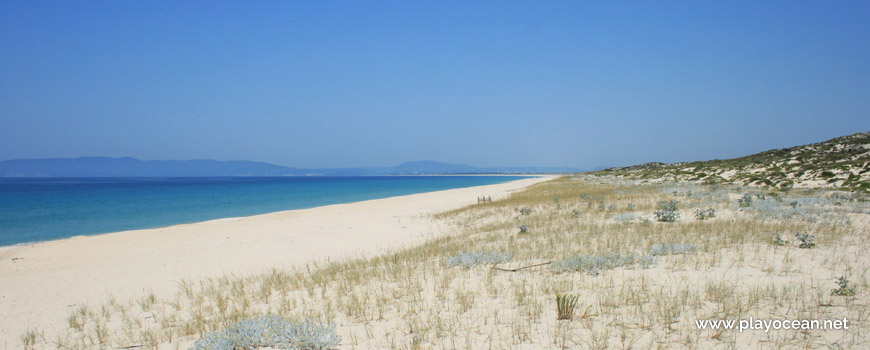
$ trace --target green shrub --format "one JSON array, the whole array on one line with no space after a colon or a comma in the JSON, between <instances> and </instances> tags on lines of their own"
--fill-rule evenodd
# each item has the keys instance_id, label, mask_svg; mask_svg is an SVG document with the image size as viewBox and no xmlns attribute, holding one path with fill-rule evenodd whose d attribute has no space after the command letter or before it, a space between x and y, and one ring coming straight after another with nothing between
<instances>
[{"instance_id":1,"label":"green shrub","mask_svg":"<svg viewBox=\"0 0 870 350\"><path fill-rule=\"evenodd\" d=\"M716 217L716 214L715 209L711 208L707 208L709 209L696 209L695 211L695 215L696 219L701 220L707 220L705 219Z\"/></svg>"},{"instance_id":2,"label":"green shrub","mask_svg":"<svg viewBox=\"0 0 870 350\"><path fill-rule=\"evenodd\" d=\"M675 222L679 218L678 205L679 202L675 200L670 200L668 201L659 201L657 205L658 211L657 209L654 213L657 221L664 222Z\"/></svg>"},{"instance_id":3,"label":"green shrub","mask_svg":"<svg viewBox=\"0 0 870 350\"><path fill-rule=\"evenodd\" d=\"M842 276L837 279L837 283L839 287L838 289L833 289L831 293L832 295L845 296L854 296L856 292L854 288L850 286L850 282L848 280L845 276Z\"/></svg>"}]
</instances>

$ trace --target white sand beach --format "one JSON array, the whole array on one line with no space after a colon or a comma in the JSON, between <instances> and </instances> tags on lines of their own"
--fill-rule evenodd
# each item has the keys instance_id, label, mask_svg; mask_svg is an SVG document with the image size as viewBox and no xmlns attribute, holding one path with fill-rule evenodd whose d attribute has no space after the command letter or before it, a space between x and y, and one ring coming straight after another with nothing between
<instances>
[{"instance_id":1,"label":"white sand beach","mask_svg":"<svg viewBox=\"0 0 870 350\"><path fill-rule=\"evenodd\" d=\"M14 349L20 346L19 337L28 326L36 324L49 331L64 329L64 317L77 305L88 303L98 304L111 295L121 300L152 291L159 296L175 291L178 281L184 278L195 280L217 275L246 273L276 267L359 254L371 255L389 249L405 246L440 233L442 228L430 215L476 203L476 195L492 196L493 200L505 197L511 192L548 179L540 177L493 185L449 190L298 210L286 211L248 217L231 218L153 229L130 231L40 243L31 245L0 248L0 349Z\"/></svg>"}]
</instances>

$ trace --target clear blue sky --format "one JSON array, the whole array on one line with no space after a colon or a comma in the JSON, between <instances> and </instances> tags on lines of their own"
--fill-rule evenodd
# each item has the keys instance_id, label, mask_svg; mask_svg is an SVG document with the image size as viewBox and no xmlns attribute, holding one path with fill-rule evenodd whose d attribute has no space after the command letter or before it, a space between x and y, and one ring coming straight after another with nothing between
<instances>
[{"instance_id":1,"label":"clear blue sky","mask_svg":"<svg viewBox=\"0 0 870 350\"><path fill-rule=\"evenodd\" d=\"M824 140L870 129L870 1L653 1L631 2L595 1L488 1L358 1L195 2L191 1L5 1L0 2L0 159L95 156L131 156L143 159L185 159L252 160L302 167L389 166L405 161L427 159L481 166L593 166L726 158Z\"/></svg>"}]
</instances>

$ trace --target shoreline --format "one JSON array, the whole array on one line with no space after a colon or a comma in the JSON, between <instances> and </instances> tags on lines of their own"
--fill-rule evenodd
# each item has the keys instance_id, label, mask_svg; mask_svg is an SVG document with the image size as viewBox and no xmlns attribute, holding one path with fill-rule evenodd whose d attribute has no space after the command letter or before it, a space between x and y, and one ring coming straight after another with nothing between
<instances>
[{"instance_id":1,"label":"shoreline","mask_svg":"<svg viewBox=\"0 0 870 350\"><path fill-rule=\"evenodd\" d=\"M90 237L129 231L134 231L156 229L161 229L181 225L193 224L230 218L239 218L276 213L285 211L310 209L332 205L347 204L371 200L381 199L433 192L441 191L443 190L433 190L424 192L396 195L385 197L376 197L368 199L320 205L306 206L241 215L206 218L201 220L195 220L179 222L162 225L150 226L120 230L111 230L88 233L80 233L67 237L53 238L9 244L0 244L0 253L7 249L22 246L29 246L44 243L84 237ZM438 174L432 175L418 174L416 175L393 175L371 176L317 176L321 177L346 178L383 177L474 177L480 176L493 177L522 177L523 179L538 178L554 178L563 175L545 174L529 174L525 175L507 174L487 175L489 174ZM107 177L103 178L95 177L89 177L85 178L62 178L65 179L158 179L181 178L201 178L199 177L149 177L121 178ZM487 185L477 185L479 186L459 187L453 189L485 186ZM222 177L200 177L203 178L224 178ZM271 177L255 177L246 178L269 178ZM38 178L41 179L50 179L48 178Z\"/></svg>"},{"instance_id":2,"label":"shoreline","mask_svg":"<svg viewBox=\"0 0 870 350\"><path fill-rule=\"evenodd\" d=\"M109 294L121 300L150 292L160 295L173 292L181 279L197 280L224 274L245 274L269 268L291 266L319 260L365 254L375 254L421 242L441 233L441 224L431 219L429 215L474 204L475 197L483 194L504 199L509 193L554 178L549 176L527 178L498 184L460 188L240 217L231 217L165 227L74 237L31 244L0 247L0 314L4 315L0 328L5 345L18 344L18 336L30 325L45 329L62 330L64 317L74 305L99 306Z\"/></svg>"}]
</instances>

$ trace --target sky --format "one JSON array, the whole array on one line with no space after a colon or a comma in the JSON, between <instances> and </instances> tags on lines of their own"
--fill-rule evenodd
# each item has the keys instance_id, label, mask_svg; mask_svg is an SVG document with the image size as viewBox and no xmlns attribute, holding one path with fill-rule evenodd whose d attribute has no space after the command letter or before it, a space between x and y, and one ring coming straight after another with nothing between
<instances>
[{"instance_id":1,"label":"sky","mask_svg":"<svg viewBox=\"0 0 870 350\"><path fill-rule=\"evenodd\" d=\"M299 167L392 166L406 161L431 160L480 166L570 166L580 168L729 158L825 140L870 129L870 2L864 1L345 1L5 1L0 2L0 160L86 156L133 157L145 160L190 159L249 160Z\"/></svg>"}]
</instances>

